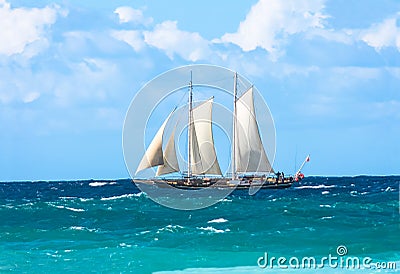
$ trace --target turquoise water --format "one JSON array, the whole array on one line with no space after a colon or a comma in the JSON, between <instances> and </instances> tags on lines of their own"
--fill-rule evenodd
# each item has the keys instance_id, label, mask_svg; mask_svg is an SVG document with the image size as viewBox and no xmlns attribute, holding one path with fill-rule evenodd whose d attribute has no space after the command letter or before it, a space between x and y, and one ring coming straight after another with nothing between
<instances>
[{"instance_id":1,"label":"turquoise water","mask_svg":"<svg viewBox=\"0 0 400 274\"><path fill-rule=\"evenodd\" d=\"M307 178L289 189L277 190L262 190L252 197L245 191L237 191L213 206L198 211L182 211L166 208L153 202L129 180L103 181L26 182L0 182L0 272L56 273L60 272L149 273L155 272L172 273L243 273L289 272L298 270L269 269L262 269L257 266L257 260L267 252L269 256L298 257L313 256L319 259L330 254L337 256L337 246L346 246L348 252L346 256L369 257L375 262L394 262L398 272L400 268L400 226L399 191L400 177L361 177L335 178L315 177ZM325 271L336 273L344 270L325 267ZM372 268L366 273L380 270Z\"/></svg>"}]
</instances>

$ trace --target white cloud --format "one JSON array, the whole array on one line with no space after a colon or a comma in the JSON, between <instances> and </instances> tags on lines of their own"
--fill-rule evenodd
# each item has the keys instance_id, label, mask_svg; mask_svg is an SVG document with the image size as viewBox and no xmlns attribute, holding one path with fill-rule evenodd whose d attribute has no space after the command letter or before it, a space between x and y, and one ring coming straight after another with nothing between
<instances>
[{"instance_id":1,"label":"white cloud","mask_svg":"<svg viewBox=\"0 0 400 274\"><path fill-rule=\"evenodd\" d=\"M31 92L27 93L22 99L24 103L29 103L34 101L40 97L40 93L38 92Z\"/></svg>"},{"instance_id":2,"label":"white cloud","mask_svg":"<svg viewBox=\"0 0 400 274\"><path fill-rule=\"evenodd\" d=\"M176 21L165 21L155 26L153 31L143 31L145 43L149 45L165 51L167 55L170 59L173 59L175 53L186 60L192 61L196 61L207 58L211 53L208 41L201 37L200 33L195 33L179 30Z\"/></svg>"},{"instance_id":3,"label":"white cloud","mask_svg":"<svg viewBox=\"0 0 400 274\"><path fill-rule=\"evenodd\" d=\"M318 28L310 30L308 33L305 34L308 39L311 39L317 36L321 37L328 41L332 41L349 45L353 43L359 32L358 30L345 29L341 30L327 29L319 28Z\"/></svg>"},{"instance_id":4,"label":"white cloud","mask_svg":"<svg viewBox=\"0 0 400 274\"><path fill-rule=\"evenodd\" d=\"M145 47L145 43L144 43L142 34L140 31L132 30L122 30L120 31L113 31L111 32L111 36L118 40L125 42L128 44L137 52L144 48Z\"/></svg>"},{"instance_id":5,"label":"white cloud","mask_svg":"<svg viewBox=\"0 0 400 274\"><path fill-rule=\"evenodd\" d=\"M117 66L111 61L104 59L86 58L78 63L70 63L68 64L70 71L74 71L72 75L55 75L53 82L53 87L55 98L55 103L60 106L68 106L80 101L89 102L104 102L114 90L115 83L110 79L118 79L119 72Z\"/></svg>"},{"instance_id":6,"label":"white cloud","mask_svg":"<svg viewBox=\"0 0 400 274\"><path fill-rule=\"evenodd\" d=\"M47 45L45 29L46 27L55 23L59 10L59 6L47 6L43 8L11 8L10 4L4 0L0 0L0 42L0 53L9 56L23 53L29 44L39 41L45 41L38 44ZM28 53L28 57L37 54L37 51L41 49L41 47L36 47L35 50Z\"/></svg>"},{"instance_id":7,"label":"white cloud","mask_svg":"<svg viewBox=\"0 0 400 274\"><path fill-rule=\"evenodd\" d=\"M398 26L399 22L398 21L400 17L400 13L394 17L386 19L382 23L372 25L370 28L361 32L360 39L370 46L374 48L378 51L386 47L396 47L400 52L400 27Z\"/></svg>"},{"instance_id":8,"label":"white cloud","mask_svg":"<svg viewBox=\"0 0 400 274\"><path fill-rule=\"evenodd\" d=\"M128 6L121 6L123 7L119 7L113 12L118 15L120 24L121 23L125 23L132 22L138 24L146 25L150 24L154 21L151 17L147 18L143 15L143 11L138 9L134 9Z\"/></svg>"},{"instance_id":9,"label":"white cloud","mask_svg":"<svg viewBox=\"0 0 400 274\"><path fill-rule=\"evenodd\" d=\"M327 16L323 14L324 4L324 0L289 0L285 1L277 0L261 0L253 6L243 22L242 20L236 33L227 33L219 40L215 40L215 42L229 42L238 45L245 51L250 51L259 47L264 49L274 55L279 55L281 44L284 43L287 36L307 31L311 29L324 28L323 22Z\"/></svg>"}]
</instances>

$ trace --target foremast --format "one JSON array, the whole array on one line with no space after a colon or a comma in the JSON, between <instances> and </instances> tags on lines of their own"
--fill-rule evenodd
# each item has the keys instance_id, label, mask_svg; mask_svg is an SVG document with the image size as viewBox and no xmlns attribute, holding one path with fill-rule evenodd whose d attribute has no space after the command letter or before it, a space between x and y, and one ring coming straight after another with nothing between
<instances>
[{"instance_id":1,"label":"foremast","mask_svg":"<svg viewBox=\"0 0 400 274\"><path fill-rule=\"evenodd\" d=\"M235 158L236 150L236 140L235 136L237 123L237 119L236 117L237 113L236 109L237 89L237 72L235 72L234 77L233 99L233 119L232 138L232 147L231 151L232 155L231 156L232 176L232 180L235 180L236 178L236 168L235 164L236 160Z\"/></svg>"},{"instance_id":2,"label":"foremast","mask_svg":"<svg viewBox=\"0 0 400 274\"><path fill-rule=\"evenodd\" d=\"M188 120L188 167L187 178L187 182L190 183L190 177L192 176L191 171L191 157L192 157L191 153L192 147L191 149L192 141L192 136L193 116L192 111L193 105L192 107L193 102L193 98L192 70L191 72L191 76L189 84L189 99L188 105L189 103Z\"/></svg>"}]
</instances>

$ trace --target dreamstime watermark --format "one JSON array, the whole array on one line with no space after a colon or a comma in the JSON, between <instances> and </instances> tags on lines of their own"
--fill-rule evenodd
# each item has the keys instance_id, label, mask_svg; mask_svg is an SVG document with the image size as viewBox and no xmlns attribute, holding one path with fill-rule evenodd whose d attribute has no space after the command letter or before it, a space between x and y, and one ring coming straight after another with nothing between
<instances>
[{"instance_id":1,"label":"dreamstime watermark","mask_svg":"<svg viewBox=\"0 0 400 274\"><path fill-rule=\"evenodd\" d=\"M395 261L381 262L376 262L370 257L345 256L348 254L347 246L339 245L336 250L336 255L329 254L319 259L312 256L301 257L301 258L294 256L289 258L285 257L278 257L270 256L266 251L263 256L259 257L256 264L261 268L298 269L321 269L327 267L337 269L335 268L348 269L387 269L392 270L397 269L397 265Z\"/></svg>"},{"instance_id":2,"label":"dreamstime watermark","mask_svg":"<svg viewBox=\"0 0 400 274\"><path fill-rule=\"evenodd\" d=\"M125 163L131 177L139 189L146 193L149 198L162 205L179 210L191 210L204 208L212 205L222 200L233 191L235 187L218 187L225 182L217 177L217 182L209 186L194 190L180 189L161 181L157 181L157 185L151 183L150 178L154 178L155 172L154 168L148 168L137 173L138 166L149 145L149 140L156 135L154 129L161 125L162 121L169 117L162 132L162 149L167 150L167 141L173 132L177 132L174 142L177 160L182 175L186 176L189 155L186 157L189 145L180 145L179 139L188 127L188 92L192 87L194 108L212 97L214 101L212 105L212 124L214 129L218 129L223 136L222 148L216 146L217 155L215 159L208 160L207 163L213 164L215 160L221 161L220 157L230 159L233 114L233 96L235 72L223 67L208 65L190 65L173 69L162 74L147 83L137 92L130 105L126 114L123 130L123 150ZM269 159L272 165L275 155L275 127L270 110L255 86L243 76L236 74L238 97L251 88L253 92L256 116L263 144ZM249 190L249 194L255 194L261 186L255 184ZM208 130L203 130L201 134L196 131L196 138L204 138ZM160 156L158 152L154 150L151 159L147 158L149 162ZM203 140L199 147L210 147L209 142ZM225 170L220 170L226 174L231 172L230 162ZM237 121L236 128L244 128L243 122ZM202 119L204 114L198 111L198 122ZM199 128L206 128L207 123L198 123ZM249 152L247 162L254 161ZM168 158L163 154L163 160L168 163ZM175 108L175 112L170 112ZM244 142L244 137L240 142ZM225 145L230 142L230 146ZM151 164L147 166L157 166Z\"/></svg>"}]
</instances>

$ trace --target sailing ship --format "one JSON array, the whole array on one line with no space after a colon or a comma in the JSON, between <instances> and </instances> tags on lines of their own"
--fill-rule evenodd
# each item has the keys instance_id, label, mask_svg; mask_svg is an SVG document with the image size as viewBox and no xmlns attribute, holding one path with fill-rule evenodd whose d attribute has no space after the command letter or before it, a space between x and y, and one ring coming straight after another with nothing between
<instances>
[{"instance_id":1,"label":"sailing ship","mask_svg":"<svg viewBox=\"0 0 400 274\"><path fill-rule=\"evenodd\" d=\"M212 120L213 97L195 106L193 102L193 89L192 76L189 84L187 138L187 163L186 170L180 168L177 157L175 141L176 125L168 138L164 138L166 127L176 109L171 112L160 127L147 149L137 168L136 173L149 168L157 167L155 178L145 179L134 179L134 183L156 185L161 187L167 185L182 189L199 189L214 186L221 188L247 189L251 187L262 188L288 188L295 182L304 178L301 169L309 159L309 155L294 176L284 177L283 173L275 173L265 151L260 134L255 111L254 100L254 90L253 85L238 97L237 92L237 73L234 73L232 142L231 155L231 174L223 175L217 158L213 135ZM179 174L179 177L169 177L170 174Z\"/></svg>"}]
</instances>

